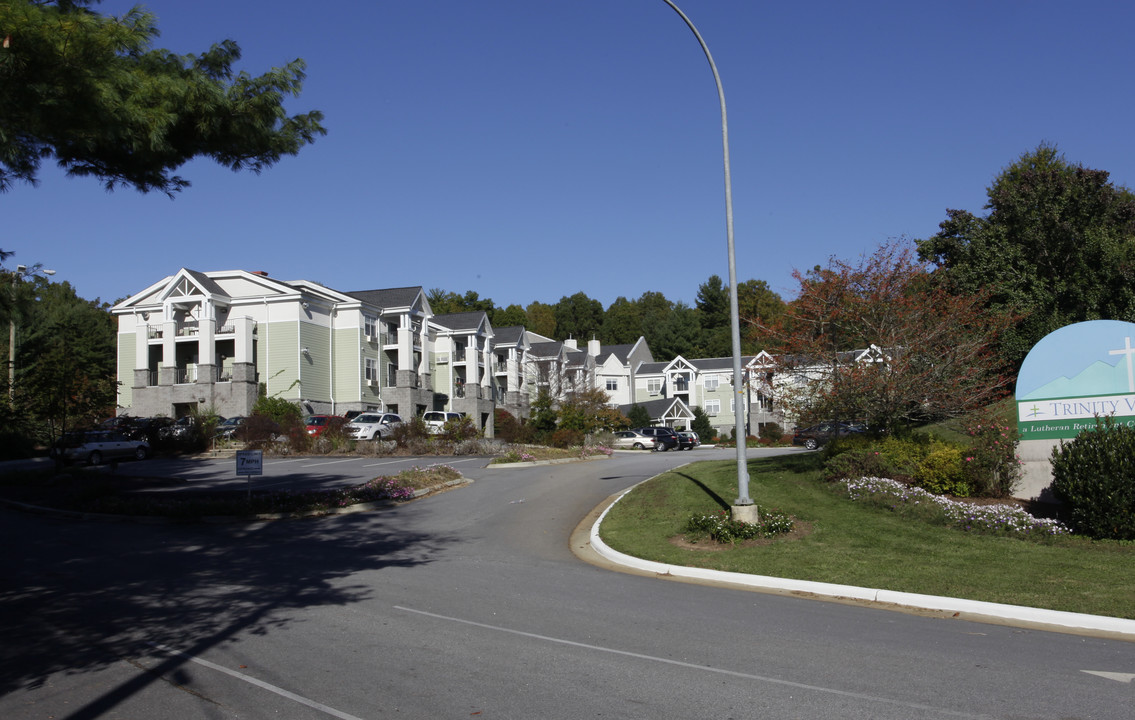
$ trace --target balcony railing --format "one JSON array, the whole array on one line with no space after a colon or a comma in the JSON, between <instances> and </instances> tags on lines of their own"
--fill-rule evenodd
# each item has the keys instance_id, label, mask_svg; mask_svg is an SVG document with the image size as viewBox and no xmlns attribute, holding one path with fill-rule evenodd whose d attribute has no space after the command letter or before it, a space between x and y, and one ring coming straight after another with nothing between
<instances>
[{"instance_id":1,"label":"balcony railing","mask_svg":"<svg viewBox=\"0 0 1135 720\"><path fill-rule=\"evenodd\" d=\"M176 378L175 382L178 384L189 384L197 382L197 368L193 367L188 368L176 368Z\"/></svg>"},{"instance_id":2,"label":"balcony railing","mask_svg":"<svg viewBox=\"0 0 1135 720\"><path fill-rule=\"evenodd\" d=\"M389 332L382 332L379 337L382 345L396 345L398 341L397 340L397 334Z\"/></svg>"}]
</instances>

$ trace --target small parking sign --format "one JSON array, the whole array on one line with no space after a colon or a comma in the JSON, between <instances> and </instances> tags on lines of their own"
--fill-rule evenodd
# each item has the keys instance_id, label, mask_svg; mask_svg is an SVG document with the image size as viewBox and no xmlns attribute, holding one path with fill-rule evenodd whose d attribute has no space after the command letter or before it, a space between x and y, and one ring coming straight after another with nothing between
<instances>
[{"instance_id":1,"label":"small parking sign","mask_svg":"<svg viewBox=\"0 0 1135 720\"><path fill-rule=\"evenodd\" d=\"M236 452L236 473L239 475L263 475L263 452L260 450L243 450Z\"/></svg>"}]
</instances>

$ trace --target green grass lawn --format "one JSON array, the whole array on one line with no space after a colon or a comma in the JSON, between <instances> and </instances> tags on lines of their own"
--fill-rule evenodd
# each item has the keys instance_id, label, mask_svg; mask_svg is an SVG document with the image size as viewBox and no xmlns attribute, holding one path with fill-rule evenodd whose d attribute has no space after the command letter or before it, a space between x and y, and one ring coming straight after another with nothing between
<instances>
[{"instance_id":1,"label":"green grass lawn","mask_svg":"<svg viewBox=\"0 0 1135 720\"><path fill-rule=\"evenodd\" d=\"M690 515L712 513L728 507L737 494L735 462L721 461L700 463L661 475L637 487L610 510L599 533L613 549L644 559L671 564L943 596L1135 619L1135 544L1061 537L1038 541L978 535L921 521L917 518L849 500L818 479L822 456L811 453L768 458L750 462L750 495L762 510L776 510L793 516L805 533L800 537L778 539L766 544L711 547L710 540L692 548L676 545L671 539L682 536Z\"/></svg>"}]
</instances>

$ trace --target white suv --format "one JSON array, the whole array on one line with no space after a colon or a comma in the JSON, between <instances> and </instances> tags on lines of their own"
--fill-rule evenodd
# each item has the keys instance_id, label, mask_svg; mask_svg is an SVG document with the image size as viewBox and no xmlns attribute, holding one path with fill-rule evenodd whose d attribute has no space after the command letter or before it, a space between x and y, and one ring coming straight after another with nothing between
<instances>
[{"instance_id":1,"label":"white suv","mask_svg":"<svg viewBox=\"0 0 1135 720\"><path fill-rule=\"evenodd\" d=\"M374 440L388 437L395 428L403 422L400 416L392 413L364 413L356 417L344 426L348 437L357 439Z\"/></svg>"},{"instance_id":2,"label":"white suv","mask_svg":"<svg viewBox=\"0 0 1135 720\"><path fill-rule=\"evenodd\" d=\"M423 414L422 418L426 426L427 430L430 434L439 434L447 421L463 417L462 413L452 412L430 411Z\"/></svg>"}]
</instances>

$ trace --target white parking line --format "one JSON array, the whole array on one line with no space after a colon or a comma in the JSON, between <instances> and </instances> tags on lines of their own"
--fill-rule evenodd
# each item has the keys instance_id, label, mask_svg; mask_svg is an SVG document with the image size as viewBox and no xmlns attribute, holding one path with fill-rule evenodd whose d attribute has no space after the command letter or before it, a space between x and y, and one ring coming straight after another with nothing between
<instances>
[{"instance_id":1,"label":"white parking line","mask_svg":"<svg viewBox=\"0 0 1135 720\"><path fill-rule=\"evenodd\" d=\"M322 465L337 464L345 462L351 462L356 458L349 458L345 459L335 460L308 464L301 466L306 468L309 467L313 467Z\"/></svg>"},{"instance_id":2,"label":"white parking line","mask_svg":"<svg viewBox=\"0 0 1135 720\"><path fill-rule=\"evenodd\" d=\"M167 646L154 643L147 643L153 647L166 653L187 659L192 662L228 675L274 693L283 697L343 720L362 720L362 719L301 696L242 673L229 669L206 660L189 655Z\"/></svg>"},{"instance_id":3,"label":"white parking line","mask_svg":"<svg viewBox=\"0 0 1135 720\"><path fill-rule=\"evenodd\" d=\"M403 463L408 461L405 459L401 459L399 460L394 460L364 465L361 467L373 467L385 465Z\"/></svg>"},{"instance_id":4,"label":"white parking line","mask_svg":"<svg viewBox=\"0 0 1135 720\"><path fill-rule=\"evenodd\" d=\"M436 619L524 637L535 640L627 657L699 671L723 675L814 692L907 708L918 711L917 716L924 716L927 712L972 720L991 720L990 716L957 711L946 708L916 703L885 697L763 676L639 653L532 633L515 629L444 615L407 607L395 605L394 609Z\"/></svg>"}]
</instances>

